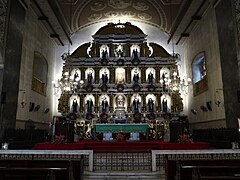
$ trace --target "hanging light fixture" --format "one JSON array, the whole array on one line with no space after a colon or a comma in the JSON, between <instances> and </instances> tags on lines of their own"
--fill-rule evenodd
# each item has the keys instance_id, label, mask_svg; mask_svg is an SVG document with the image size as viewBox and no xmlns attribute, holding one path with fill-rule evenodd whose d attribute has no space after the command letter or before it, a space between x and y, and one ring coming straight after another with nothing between
<instances>
[{"instance_id":1,"label":"hanging light fixture","mask_svg":"<svg viewBox=\"0 0 240 180\"><path fill-rule=\"evenodd\" d=\"M75 75L71 73L70 63L71 59L70 54L70 49L72 42L70 36L71 38L71 31L72 13L72 4L73 6L72 0L70 1L69 18L69 40L67 53L65 53L61 56L64 63L62 74L62 77L53 83L53 86L55 90L54 93L56 95L62 92L73 94L78 92L79 91L83 88L84 81L79 78L81 77L75 77Z\"/></svg>"}]
</instances>

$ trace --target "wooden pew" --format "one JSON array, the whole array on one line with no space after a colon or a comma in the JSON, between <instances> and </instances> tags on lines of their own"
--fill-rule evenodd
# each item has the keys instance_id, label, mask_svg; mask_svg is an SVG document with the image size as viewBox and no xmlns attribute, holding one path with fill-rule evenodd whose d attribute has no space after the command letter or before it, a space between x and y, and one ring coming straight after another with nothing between
<instances>
[{"instance_id":1,"label":"wooden pew","mask_svg":"<svg viewBox=\"0 0 240 180\"><path fill-rule=\"evenodd\" d=\"M88 155L88 164L89 172L93 170L93 150L0 150L0 179L14 180L25 179L30 180L34 179L34 180L50 178L52 176L59 180L72 179L79 180L83 180L84 170L84 156Z\"/></svg>"},{"instance_id":2,"label":"wooden pew","mask_svg":"<svg viewBox=\"0 0 240 180\"><path fill-rule=\"evenodd\" d=\"M215 160L195 161L181 161L181 160L177 162L176 169L176 179L181 180L190 179L194 180L209 179L240 179L240 162L238 161L229 161Z\"/></svg>"}]
</instances>

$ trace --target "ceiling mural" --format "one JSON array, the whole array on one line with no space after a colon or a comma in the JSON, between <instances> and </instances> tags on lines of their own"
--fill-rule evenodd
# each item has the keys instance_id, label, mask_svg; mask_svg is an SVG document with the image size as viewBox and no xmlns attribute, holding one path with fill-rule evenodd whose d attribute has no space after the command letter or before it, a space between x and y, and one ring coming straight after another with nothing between
<instances>
[{"instance_id":1,"label":"ceiling mural","mask_svg":"<svg viewBox=\"0 0 240 180\"><path fill-rule=\"evenodd\" d=\"M173 20L176 15L179 8L182 0L106 0L58 0L59 4L66 19L66 20L71 27L72 34L73 33L84 27L100 22L119 22L128 21L133 22L133 21L146 23L157 27L164 31L169 32Z\"/></svg>"}]
</instances>

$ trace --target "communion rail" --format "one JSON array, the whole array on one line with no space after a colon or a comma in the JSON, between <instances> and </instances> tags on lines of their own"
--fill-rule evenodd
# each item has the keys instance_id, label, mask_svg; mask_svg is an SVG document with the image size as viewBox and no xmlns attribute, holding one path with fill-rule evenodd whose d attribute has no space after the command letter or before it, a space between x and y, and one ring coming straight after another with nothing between
<instances>
[{"instance_id":1,"label":"communion rail","mask_svg":"<svg viewBox=\"0 0 240 180\"><path fill-rule=\"evenodd\" d=\"M40 178L49 178L56 177L59 179L73 179L73 178L82 180L84 171L84 159L88 159L88 170L93 171L93 150L0 150L0 169L1 179L9 179L7 178L17 179L20 177L31 177L35 179Z\"/></svg>"}]
</instances>

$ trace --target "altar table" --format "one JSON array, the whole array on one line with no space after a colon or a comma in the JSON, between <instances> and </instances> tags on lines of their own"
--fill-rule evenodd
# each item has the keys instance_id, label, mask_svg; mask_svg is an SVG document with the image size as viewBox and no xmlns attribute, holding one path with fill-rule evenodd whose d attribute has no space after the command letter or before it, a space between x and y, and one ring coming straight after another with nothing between
<instances>
[{"instance_id":1,"label":"altar table","mask_svg":"<svg viewBox=\"0 0 240 180\"><path fill-rule=\"evenodd\" d=\"M138 133L145 133L146 135L146 140L148 137L148 124L144 123L142 124L95 124L94 129L94 139L96 139L96 133L118 133L120 132L125 133L129 133L133 132Z\"/></svg>"}]
</instances>

